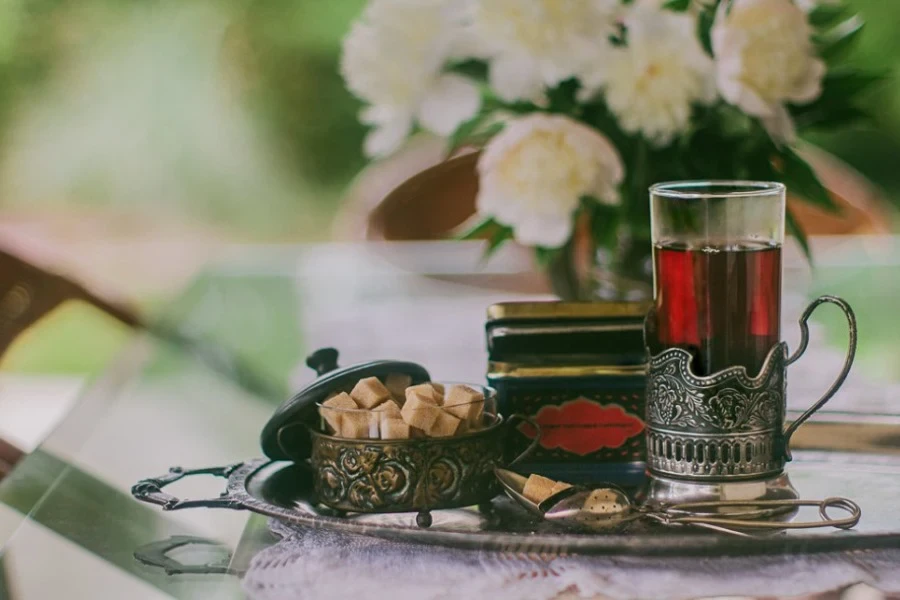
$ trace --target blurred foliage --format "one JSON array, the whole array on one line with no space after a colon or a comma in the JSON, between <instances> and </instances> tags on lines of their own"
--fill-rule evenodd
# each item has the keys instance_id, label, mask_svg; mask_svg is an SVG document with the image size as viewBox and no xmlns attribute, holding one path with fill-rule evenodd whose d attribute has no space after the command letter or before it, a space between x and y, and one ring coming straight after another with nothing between
<instances>
[{"instance_id":1,"label":"blurred foliage","mask_svg":"<svg viewBox=\"0 0 900 600\"><path fill-rule=\"evenodd\" d=\"M193 36L203 20L225 19L220 34L217 73L225 82L262 140L262 149L254 149L260 164L249 166L243 174L213 152L208 165L197 155L211 151L202 145L185 143L184 156L175 155L159 167L173 172L173 179L187 191L175 200L195 203L191 210L238 229L259 229L262 235L279 235L295 226L305 234L321 229L321 221L337 210L341 192L365 163L360 151L364 129L356 119L360 105L345 89L338 68L341 39L367 0L219 0L158 0L148 3L131 0L5 0L0 3L0 152L7 150L3 134L8 133L20 109L53 92L51 82L78 60L85 60L85 46L106 46L110 54L123 51L115 34L136 39L141 22L146 29L167 27L179 34L170 43ZM836 133L818 132L808 138L838 155L890 191L900 195L900 173L894 168L892 158L900 149L900 86L896 79L869 94L866 102L876 116L875 123ZM900 47L893 25L900 19L900 3L881 0L848 0L865 20L865 32L845 58L847 65L896 73ZM88 202L107 197L111 204L131 201L128 188L105 181L105 173L66 174L61 175L74 181L43 195L70 195L62 201ZM115 104L123 99L106 88L80 90ZM147 73L158 78L157 87L189 85L175 76ZM241 208L249 194L267 199L259 212ZM182 63L189 80L201 79L203 64ZM178 58L167 57L161 47L158 69L178 68ZM292 223L299 217L291 211L303 212L318 225L308 228ZM152 70L153 65L126 60L116 67ZM206 47L186 42L180 51L195 54ZM165 123L174 106L164 106L155 123ZM171 94L171 101L184 103L189 90ZM224 174L209 166L216 158L227 165ZM122 76L121 86L134 86L134 76ZM159 34L154 42L165 46L171 41ZM54 124L61 120L65 132L65 115L56 115ZM188 128L176 122L172 125L179 133ZM238 131L230 145L239 144L242 134ZM206 131L198 128L183 135L199 135ZM61 102L58 110L66 111L71 105ZM225 110L222 119L236 118ZM74 111L70 118L86 120ZM259 179L273 182L261 187ZM221 145L230 146L226 135Z\"/></svg>"},{"instance_id":2,"label":"blurred foliage","mask_svg":"<svg viewBox=\"0 0 900 600\"><path fill-rule=\"evenodd\" d=\"M838 132L822 132L808 136L809 140L837 155L883 188L895 205L900 205L900 172L896 167L896 157L900 152L900 71L900 38L896 34L896 23L900 21L900 2L880 0L847 0L849 5L859 12L865 21L864 32L856 41L856 45L847 54L843 62L850 68L872 69L888 73L888 80L885 84L874 87L865 100L869 112L874 118L872 123L858 125Z\"/></svg>"},{"instance_id":3,"label":"blurred foliage","mask_svg":"<svg viewBox=\"0 0 900 600\"><path fill-rule=\"evenodd\" d=\"M329 3L291 0L252 0L236 18L229 33L231 45L246 79L248 100L265 119L274 139L283 151L283 155L302 177L318 185L342 185L351 179L365 164L361 151L364 130L357 117L361 104L346 91L338 66L340 39L352 20L364 5L364 0L344 0Z\"/></svg>"},{"instance_id":4,"label":"blurred foliage","mask_svg":"<svg viewBox=\"0 0 900 600\"><path fill-rule=\"evenodd\" d=\"M338 71L340 39L364 1L321 2L312 0L160 0L153 2L102 0L4 0L0 5L0 206L36 208L61 204L103 206L222 225L242 239L321 239L328 236L327 223L336 212L343 189L364 164L360 151L363 129L356 117L359 105L345 89Z\"/></svg>"}]
</instances>

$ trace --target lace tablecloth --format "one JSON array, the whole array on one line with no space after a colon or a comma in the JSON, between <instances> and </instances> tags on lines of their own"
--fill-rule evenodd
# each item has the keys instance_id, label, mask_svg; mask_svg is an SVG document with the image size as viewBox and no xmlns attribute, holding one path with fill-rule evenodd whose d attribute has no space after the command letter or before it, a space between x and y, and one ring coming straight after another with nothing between
<instances>
[{"instance_id":1,"label":"lace tablecloth","mask_svg":"<svg viewBox=\"0 0 900 600\"><path fill-rule=\"evenodd\" d=\"M900 594L900 550L861 551L830 554L702 558L590 557L531 555L460 550L395 542L328 531L291 527L273 521L270 528L283 540L255 556L243 580L244 589L252 600L338 599L367 600L436 600L488 598L495 600L546 600L559 597L620 599L649 598L680 599L723 596L802 597L840 591L862 582L886 594Z\"/></svg>"}]
</instances>

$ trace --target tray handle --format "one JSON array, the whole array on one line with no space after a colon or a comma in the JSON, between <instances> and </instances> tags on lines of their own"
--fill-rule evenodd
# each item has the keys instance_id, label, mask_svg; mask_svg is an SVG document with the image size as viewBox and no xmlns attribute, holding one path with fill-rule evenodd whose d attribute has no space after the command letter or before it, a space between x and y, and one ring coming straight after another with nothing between
<instances>
[{"instance_id":1,"label":"tray handle","mask_svg":"<svg viewBox=\"0 0 900 600\"><path fill-rule=\"evenodd\" d=\"M163 488L186 477L197 475L210 475L227 478L244 463L236 463L231 465L216 467L208 467L197 469L186 469L176 466L170 468L167 474L142 480L133 486L131 490L132 495L138 500L160 506L165 510L175 510L200 507L233 509L238 510L245 508L238 499L229 496L227 491L216 498L189 500L183 500L164 492Z\"/></svg>"}]
</instances>

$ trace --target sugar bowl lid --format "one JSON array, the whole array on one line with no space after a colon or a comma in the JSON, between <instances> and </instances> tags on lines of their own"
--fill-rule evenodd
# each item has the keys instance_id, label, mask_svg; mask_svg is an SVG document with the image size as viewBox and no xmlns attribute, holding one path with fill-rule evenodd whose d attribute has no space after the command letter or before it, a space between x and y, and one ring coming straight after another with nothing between
<instances>
[{"instance_id":1,"label":"sugar bowl lid","mask_svg":"<svg viewBox=\"0 0 900 600\"><path fill-rule=\"evenodd\" d=\"M309 456L311 449L310 437L306 426L292 427L290 435L278 434L288 425L305 425L315 427L318 421L317 405L334 393L349 390L361 379L374 376L381 378L393 373L409 375L413 385L430 381L430 376L425 368L416 363L392 360L379 360L356 364L343 368L338 367L338 351L333 348L321 348L307 357L306 364L320 375L318 379L286 401L278 408L263 428L260 439L262 450L270 459L281 460Z\"/></svg>"}]
</instances>

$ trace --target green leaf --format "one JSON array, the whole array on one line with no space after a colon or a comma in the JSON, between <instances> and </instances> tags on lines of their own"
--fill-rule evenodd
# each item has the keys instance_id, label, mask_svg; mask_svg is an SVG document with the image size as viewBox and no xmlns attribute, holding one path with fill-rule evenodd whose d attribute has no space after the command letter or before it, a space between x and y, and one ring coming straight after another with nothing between
<instances>
[{"instance_id":1,"label":"green leaf","mask_svg":"<svg viewBox=\"0 0 900 600\"><path fill-rule=\"evenodd\" d=\"M838 25L829 31L815 38L819 51L820 56L828 62L833 63L843 58L846 54L854 45L863 30L865 23L860 16L856 16Z\"/></svg>"},{"instance_id":2,"label":"green leaf","mask_svg":"<svg viewBox=\"0 0 900 600\"><path fill-rule=\"evenodd\" d=\"M865 118L866 114L854 105L857 96L888 79L884 74L859 72L855 70L842 69L831 72L823 80L821 96L813 102L805 105L790 105L789 109L796 122L798 128L814 127L818 126L829 127L838 126L859 118Z\"/></svg>"},{"instance_id":3,"label":"green leaf","mask_svg":"<svg viewBox=\"0 0 900 600\"><path fill-rule=\"evenodd\" d=\"M475 59L469 59L452 64L447 67L447 71L465 76L475 81L484 82L488 80L488 66L487 62Z\"/></svg>"},{"instance_id":4,"label":"green leaf","mask_svg":"<svg viewBox=\"0 0 900 600\"><path fill-rule=\"evenodd\" d=\"M482 114L497 111L504 111L512 113L521 114L537 112L544 110L533 102L525 101L520 101L508 102L498 97L487 85L481 88L483 97L481 112Z\"/></svg>"},{"instance_id":5,"label":"green leaf","mask_svg":"<svg viewBox=\"0 0 900 600\"><path fill-rule=\"evenodd\" d=\"M580 82L575 78L569 78L553 88L547 91L548 107L548 111L557 113L572 114L579 105L577 98L577 94L581 86Z\"/></svg>"},{"instance_id":6,"label":"green leaf","mask_svg":"<svg viewBox=\"0 0 900 600\"><path fill-rule=\"evenodd\" d=\"M610 35L608 38L610 44L616 47L622 47L627 46L627 27L622 23L618 23L616 26L616 33Z\"/></svg>"},{"instance_id":7,"label":"green leaf","mask_svg":"<svg viewBox=\"0 0 900 600\"><path fill-rule=\"evenodd\" d=\"M562 248L553 248L535 247L534 250L536 261L541 268L547 267L559 254L562 250Z\"/></svg>"},{"instance_id":8,"label":"green leaf","mask_svg":"<svg viewBox=\"0 0 900 600\"><path fill-rule=\"evenodd\" d=\"M649 188L653 181L650 169L652 165L650 144L645 139L641 138L636 141L632 154L628 172L622 190L627 190L623 207L625 216L629 225L635 228L649 227Z\"/></svg>"},{"instance_id":9,"label":"green leaf","mask_svg":"<svg viewBox=\"0 0 900 600\"><path fill-rule=\"evenodd\" d=\"M606 135L617 149L622 153L627 153L628 149L633 142L633 138L622 131L616 118L611 112L603 101L602 96L594 99L590 102L582 106L580 120Z\"/></svg>"},{"instance_id":10,"label":"green leaf","mask_svg":"<svg viewBox=\"0 0 900 600\"><path fill-rule=\"evenodd\" d=\"M789 234L793 235L797 240L810 266L813 266L813 258L806 234L789 208L786 212L786 220L785 224Z\"/></svg>"},{"instance_id":11,"label":"green leaf","mask_svg":"<svg viewBox=\"0 0 900 600\"><path fill-rule=\"evenodd\" d=\"M447 144L447 153L448 157L461 147L468 144L478 145L482 145L503 129L505 123L501 122L488 123L491 114L483 112L463 123L448 137Z\"/></svg>"},{"instance_id":12,"label":"green leaf","mask_svg":"<svg viewBox=\"0 0 900 600\"><path fill-rule=\"evenodd\" d=\"M586 201L586 209L589 211L592 236L596 244L601 247L610 248L615 244L618 230L621 218L621 214L618 207L606 205L598 203L596 199L588 198Z\"/></svg>"},{"instance_id":13,"label":"green leaf","mask_svg":"<svg viewBox=\"0 0 900 600\"><path fill-rule=\"evenodd\" d=\"M485 261L492 256L501 245L514 237L512 228L498 225L499 229L488 241L485 251L482 257L482 261Z\"/></svg>"},{"instance_id":14,"label":"green leaf","mask_svg":"<svg viewBox=\"0 0 900 600\"><path fill-rule=\"evenodd\" d=\"M717 127L723 135L728 137L745 139L752 133L754 125L754 120L748 114L737 108L731 105L723 104L717 112L716 116L718 120Z\"/></svg>"},{"instance_id":15,"label":"green leaf","mask_svg":"<svg viewBox=\"0 0 900 600\"><path fill-rule=\"evenodd\" d=\"M839 209L810 166L802 158L789 148L783 148L779 153L782 163L782 173L783 181L790 191L799 196L807 202L833 213L840 213Z\"/></svg>"},{"instance_id":16,"label":"green leaf","mask_svg":"<svg viewBox=\"0 0 900 600\"><path fill-rule=\"evenodd\" d=\"M478 130L470 141L482 145L505 128L505 123L501 122L496 122L485 126L483 129Z\"/></svg>"},{"instance_id":17,"label":"green leaf","mask_svg":"<svg viewBox=\"0 0 900 600\"><path fill-rule=\"evenodd\" d=\"M817 129L826 130L843 127L861 122L871 121L872 117L868 112L856 106L847 105L834 107L827 110L814 110L801 113L795 120L795 124L798 129Z\"/></svg>"},{"instance_id":18,"label":"green leaf","mask_svg":"<svg viewBox=\"0 0 900 600\"><path fill-rule=\"evenodd\" d=\"M470 119L460 124L454 132L448 137L447 144L447 154L450 155L464 145L477 129L484 118L483 114L479 113Z\"/></svg>"},{"instance_id":19,"label":"green leaf","mask_svg":"<svg viewBox=\"0 0 900 600\"><path fill-rule=\"evenodd\" d=\"M863 72L853 69L837 69L828 73L823 80L823 96L827 95L833 97L848 97L855 96L875 85L885 82L889 77L889 73L869 72Z\"/></svg>"},{"instance_id":20,"label":"green leaf","mask_svg":"<svg viewBox=\"0 0 900 600\"><path fill-rule=\"evenodd\" d=\"M699 13L697 24L697 33L703 47L706 52L709 56L713 56L713 53L711 43L711 31L715 18L715 14L714 10L706 9Z\"/></svg>"},{"instance_id":21,"label":"green leaf","mask_svg":"<svg viewBox=\"0 0 900 600\"><path fill-rule=\"evenodd\" d=\"M484 219L466 231L453 237L454 240L461 241L476 239L480 238L483 234L488 232L495 228L501 227L490 217Z\"/></svg>"},{"instance_id":22,"label":"green leaf","mask_svg":"<svg viewBox=\"0 0 900 600\"><path fill-rule=\"evenodd\" d=\"M833 25L847 14L848 8L846 5L838 4L820 4L813 9L809 14L809 22L815 27L823 28Z\"/></svg>"},{"instance_id":23,"label":"green leaf","mask_svg":"<svg viewBox=\"0 0 900 600\"><path fill-rule=\"evenodd\" d=\"M663 6L663 8L673 11L679 12L683 12L687 10L691 4L691 0L668 0Z\"/></svg>"}]
</instances>

